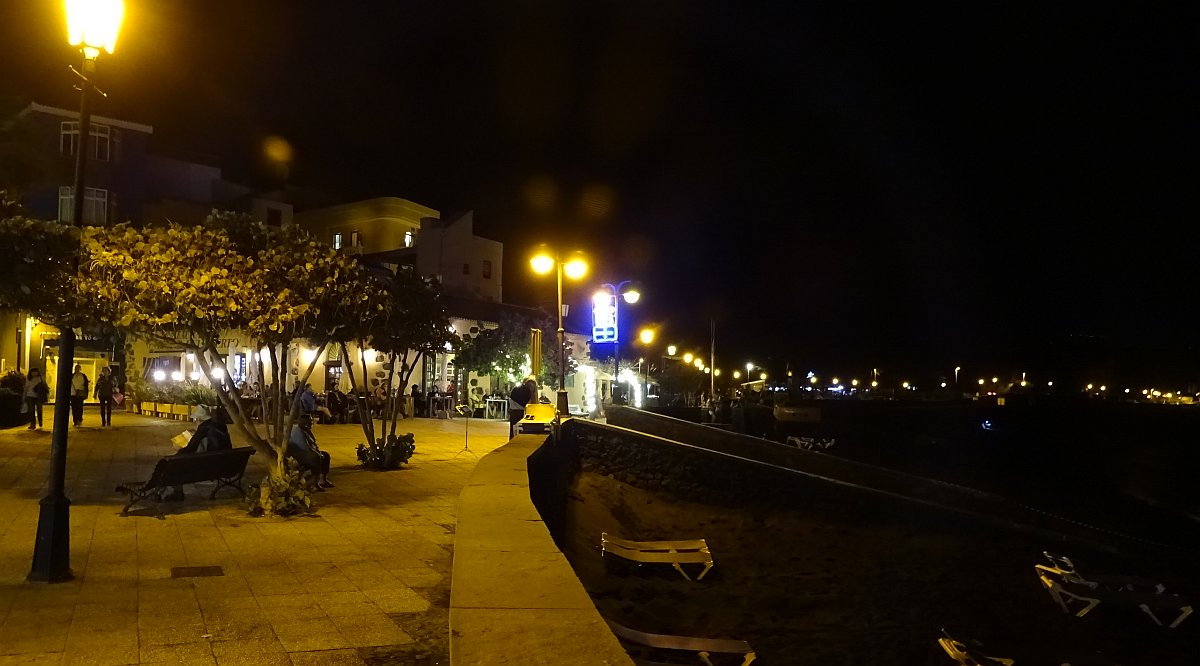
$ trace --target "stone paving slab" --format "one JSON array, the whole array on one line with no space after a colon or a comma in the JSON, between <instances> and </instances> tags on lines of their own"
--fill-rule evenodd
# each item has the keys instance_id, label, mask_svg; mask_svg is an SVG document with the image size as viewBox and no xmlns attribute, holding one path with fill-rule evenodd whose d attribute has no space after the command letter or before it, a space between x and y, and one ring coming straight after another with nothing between
<instances>
[{"instance_id":1,"label":"stone paving slab","mask_svg":"<svg viewBox=\"0 0 1200 666\"><path fill-rule=\"evenodd\" d=\"M338 487L317 495L318 515L288 519L256 519L246 515L244 502L228 490L208 502L211 483L188 486L184 502L168 504L164 521L143 510L121 518L122 497L113 490L120 483L148 478L157 459L174 451L168 440L190 424L125 413L114 414L112 429L92 427L99 417L88 411L84 426L70 431L66 493L71 499L71 562L75 580L57 584L27 583L39 508L49 467L50 431L32 432L23 428L0 430L0 666L55 664L297 664L448 663L444 657L450 572L459 497L479 458L507 442L507 422L472 419L464 440L464 420L409 419L398 430L415 433L417 450L410 464L400 471L370 472L358 466L354 448L363 438L360 425L315 425L318 442L332 457L331 479ZM425 617L439 617L441 645L420 645L403 627ZM221 576L171 578L173 567L221 567ZM252 458L247 478L256 481L265 470ZM236 427L231 427L236 446L245 441Z\"/></svg>"}]
</instances>

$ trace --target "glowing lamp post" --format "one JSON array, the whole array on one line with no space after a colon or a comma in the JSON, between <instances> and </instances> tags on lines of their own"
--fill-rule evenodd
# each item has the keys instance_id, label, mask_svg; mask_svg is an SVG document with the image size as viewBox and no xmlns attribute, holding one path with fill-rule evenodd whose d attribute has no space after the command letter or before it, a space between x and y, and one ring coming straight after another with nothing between
<instances>
[{"instance_id":1,"label":"glowing lamp post","mask_svg":"<svg viewBox=\"0 0 1200 666\"><path fill-rule=\"evenodd\" d=\"M69 498L64 496L71 380L73 371L75 333L71 327L60 328L54 419L52 427L51 464L47 493L39 502L40 508L33 560L28 581L59 582L73 579L70 564ZM88 103L94 84L89 77L95 70L96 59L102 52L113 53L124 14L124 0L66 0L65 5L68 43L80 51L82 58L82 71L72 69L80 79L80 111L79 130L74 148L76 156L71 224L82 225L85 196L85 178L91 119Z\"/></svg>"},{"instance_id":2,"label":"glowing lamp post","mask_svg":"<svg viewBox=\"0 0 1200 666\"><path fill-rule=\"evenodd\" d=\"M557 402L556 406L560 415L569 413L568 397L565 387L565 345L563 321L563 279L564 275L573 280L579 280L587 274L588 266L581 253L574 253L564 261L558 254L542 245L529 262L535 273L545 275L557 268L557 341L559 352L559 368Z\"/></svg>"},{"instance_id":3,"label":"glowing lamp post","mask_svg":"<svg viewBox=\"0 0 1200 666\"><path fill-rule=\"evenodd\" d=\"M624 280L615 285L608 283L603 283L604 290L597 291L593 298L595 306L594 313L608 312L611 319L611 327L601 325L599 321L595 323L593 334L593 343L600 342L611 342L614 347L614 392L612 397L615 404L621 393L619 360L620 356L620 330L619 301L623 300L630 305L637 303L640 299L640 293L636 288L630 287L632 280Z\"/></svg>"},{"instance_id":4,"label":"glowing lamp post","mask_svg":"<svg viewBox=\"0 0 1200 666\"><path fill-rule=\"evenodd\" d=\"M639 333L639 341L642 345L647 347L654 343L656 336L656 331L652 328L642 328ZM649 391L649 367L647 367L645 382L642 386L642 395L644 401ZM639 381L640 379L642 359L639 359Z\"/></svg>"},{"instance_id":5,"label":"glowing lamp post","mask_svg":"<svg viewBox=\"0 0 1200 666\"><path fill-rule=\"evenodd\" d=\"M66 0L64 4L67 24L68 43L80 50L86 60L94 61L101 52L113 53L124 16L124 0Z\"/></svg>"}]
</instances>

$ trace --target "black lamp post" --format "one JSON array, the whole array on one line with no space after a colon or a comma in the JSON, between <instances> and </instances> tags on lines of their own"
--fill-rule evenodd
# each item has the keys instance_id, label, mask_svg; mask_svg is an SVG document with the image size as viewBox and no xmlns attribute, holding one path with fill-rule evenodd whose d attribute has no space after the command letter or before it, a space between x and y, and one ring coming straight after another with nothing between
<instances>
[{"instance_id":1,"label":"black lamp post","mask_svg":"<svg viewBox=\"0 0 1200 666\"><path fill-rule=\"evenodd\" d=\"M529 262L536 273L545 274L557 268L557 341L559 353L559 371L556 407L560 416L569 413L569 403L565 385L565 332L563 324L563 278L565 273L567 277L577 280L586 275L588 266L581 253L576 252L565 261L556 253L542 245Z\"/></svg>"},{"instance_id":2,"label":"black lamp post","mask_svg":"<svg viewBox=\"0 0 1200 666\"><path fill-rule=\"evenodd\" d=\"M635 288L625 289L632 284L633 280L624 280L615 285L608 283L601 284L608 292L600 292L595 296L596 300L602 297L606 300L611 292L616 324L613 343L614 349L614 379L613 383L614 391L612 397L613 403L617 405L618 393L623 394L620 382L620 370L619 366L621 341L620 336L620 327L619 304L622 300L631 305L637 303L640 298L640 292Z\"/></svg>"},{"instance_id":3,"label":"black lamp post","mask_svg":"<svg viewBox=\"0 0 1200 666\"><path fill-rule=\"evenodd\" d=\"M70 564L69 500L65 494L66 461L75 342L75 332L70 326L60 329L54 418L52 426L51 463L48 492L40 501L40 511L32 566L27 580L43 582L61 582L73 579ZM82 71L72 69L80 80L80 111L79 132L74 146L76 153L71 224L82 226L85 197L85 181L91 122L89 98L95 87L90 77L95 71L96 60L101 52L112 53L124 14L123 0L68 0L65 4L69 43L80 50L82 58Z\"/></svg>"}]
</instances>

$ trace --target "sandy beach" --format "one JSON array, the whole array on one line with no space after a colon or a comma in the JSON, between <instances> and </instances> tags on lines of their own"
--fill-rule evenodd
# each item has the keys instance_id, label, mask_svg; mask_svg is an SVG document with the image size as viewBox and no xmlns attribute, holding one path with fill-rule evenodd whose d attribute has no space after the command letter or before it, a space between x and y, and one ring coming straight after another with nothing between
<instances>
[{"instance_id":1,"label":"sandy beach","mask_svg":"<svg viewBox=\"0 0 1200 666\"><path fill-rule=\"evenodd\" d=\"M944 626L957 637L982 640L992 655L1018 658L1017 664L1187 664L1200 646L1200 625L1193 618L1176 630L1159 628L1137 609L1103 605L1084 619L1065 616L1042 588L1032 569L1055 544L1020 533L982 525L956 513L868 496L849 502L841 492L823 501L820 488L812 488L812 501L800 506L751 505L736 507L687 502L585 471L577 477L571 490L564 550L603 615L629 627L649 632L747 640L763 664L864 665L953 664L934 644ZM689 582L667 565L635 565L599 552L601 531L636 540L707 538L717 565L702 582ZM1154 574L1168 584L1168 591L1196 595L1194 571L1138 571L1135 564L1109 555L1077 551L1069 553L1080 567L1098 572ZM659 652L634 655L695 664L695 656Z\"/></svg>"}]
</instances>

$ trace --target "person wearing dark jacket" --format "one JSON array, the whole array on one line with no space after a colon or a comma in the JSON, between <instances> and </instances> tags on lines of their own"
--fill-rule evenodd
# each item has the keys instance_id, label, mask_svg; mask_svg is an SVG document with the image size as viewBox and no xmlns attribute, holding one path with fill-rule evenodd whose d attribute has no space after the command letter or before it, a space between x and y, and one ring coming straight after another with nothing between
<instances>
[{"instance_id":1,"label":"person wearing dark jacket","mask_svg":"<svg viewBox=\"0 0 1200 666\"><path fill-rule=\"evenodd\" d=\"M200 423L187 445L179 450L175 455L187 455L233 449L231 439L227 426L230 420L223 408L219 407L213 411L210 417ZM173 487L171 492L161 497L161 501L175 501L184 499L184 494L181 484Z\"/></svg>"},{"instance_id":2,"label":"person wearing dark jacket","mask_svg":"<svg viewBox=\"0 0 1200 666\"><path fill-rule=\"evenodd\" d=\"M70 402L72 419L75 427L81 427L83 420L83 415L84 401L88 397L90 380L85 373L82 372L82 365L76 364L71 378L70 387Z\"/></svg>"},{"instance_id":3,"label":"person wearing dark jacket","mask_svg":"<svg viewBox=\"0 0 1200 666\"><path fill-rule=\"evenodd\" d=\"M508 399L510 430L510 440L515 434L515 427L524 416L526 406L531 402L536 402L537 396L537 383L533 377L528 377L519 385L512 390Z\"/></svg>"},{"instance_id":4,"label":"person wearing dark jacket","mask_svg":"<svg viewBox=\"0 0 1200 666\"><path fill-rule=\"evenodd\" d=\"M43 406L48 399L49 389L38 368L32 368L28 373L24 393L24 399L30 418L29 430L34 430L42 427Z\"/></svg>"},{"instance_id":5,"label":"person wearing dark jacket","mask_svg":"<svg viewBox=\"0 0 1200 666\"><path fill-rule=\"evenodd\" d=\"M101 422L101 427L111 426L111 422L113 406L113 395L116 389L114 378L111 374L110 368L106 366L101 371L100 375L95 382L94 397L98 400L100 407Z\"/></svg>"},{"instance_id":6,"label":"person wearing dark jacket","mask_svg":"<svg viewBox=\"0 0 1200 666\"><path fill-rule=\"evenodd\" d=\"M301 469L313 473L314 489L319 492L335 486L328 479L330 464L330 457L328 453L320 450L312 430L312 416L303 413L292 427L287 444L286 455L292 457Z\"/></svg>"}]
</instances>

